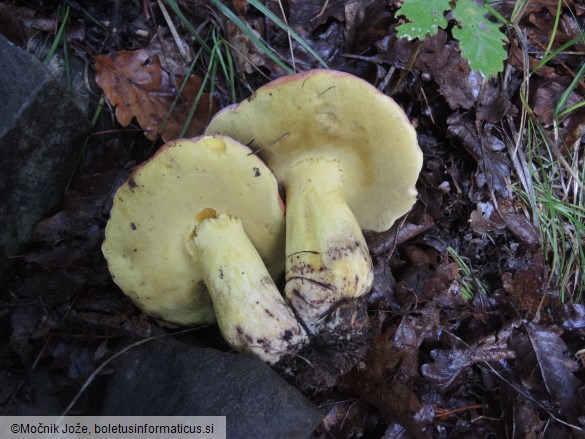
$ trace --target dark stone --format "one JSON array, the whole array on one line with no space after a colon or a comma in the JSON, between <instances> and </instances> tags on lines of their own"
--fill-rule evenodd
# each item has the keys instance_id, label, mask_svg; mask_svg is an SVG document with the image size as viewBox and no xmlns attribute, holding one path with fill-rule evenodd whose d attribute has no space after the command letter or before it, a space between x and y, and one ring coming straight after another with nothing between
<instances>
[{"instance_id":1,"label":"dark stone","mask_svg":"<svg viewBox=\"0 0 585 439\"><path fill-rule=\"evenodd\" d=\"M68 91L43 65L38 59L17 47L0 34L0 102L0 184L0 255L0 280L9 266L9 257L18 255L29 240L33 226L48 213L59 201L72 174L85 136L92 127L86 117L87 109L81 110Z\"/></svg>"},{"instance_id":2,"label":"dark stone","mask_svg":"<svg viewBox=\"0 0 585 439\"><path fill-rule=\"evenodd\" d=\"M228 438L309 438L321 420L322 415L319 409L257 357L246 354L231 354L208 348L199 348L177 342L169 342L167 337L164 341L152 341L131 349L115 361L115 374L109 381L102 415L162 416L167 415L196 416L226 416Z\"/></svg>"}]
</instances>

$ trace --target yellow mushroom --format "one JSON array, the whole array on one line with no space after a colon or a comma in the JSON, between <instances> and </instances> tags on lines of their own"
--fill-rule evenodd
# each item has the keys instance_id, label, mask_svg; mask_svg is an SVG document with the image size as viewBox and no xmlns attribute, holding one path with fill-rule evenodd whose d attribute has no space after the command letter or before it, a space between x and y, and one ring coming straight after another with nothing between
<instances>
[{"instance_id":1,"label":"yellow mushroom","mask_svg":"<svg viewBox=\"0 0 585 439\"><path fill-rule=\"evenodd\" d=\"M227 137L219 135L180 140L166 144L148 161L137 168L116 193L102 249L114 281L134 302L146 314L182 325L196 325L217 322L226 341L236 349L250 351L271 363L276 363L284 356L301 348L307 342L307 335L273 282L272 277L281 274L284 268L284 205L279 197L277 182L268 168L246 147Z\"/></svg>"},{"instance_id":2,"label":"yellow mushroom","mask_svg":"<svg viewBox=\"0 0 585 439\"><path fill-rule=\"evenodd\" d=\"M410 210L416 199L415 185L422 165L422 156L414 129L401 109L394 101L366 82L349 74L330 70L315 70L280 78L260 88L247 100L223 110L212 119L205 132L225 134L255 149L268 165L285 188L287 206L286 235L286 296L311 333L348 339L356 331L361 331L352 308L363 313L359 298L369 292L373 279L372 264L362 230L383 231L391 227L395 220Z\"/></svg>"}]
</instances>

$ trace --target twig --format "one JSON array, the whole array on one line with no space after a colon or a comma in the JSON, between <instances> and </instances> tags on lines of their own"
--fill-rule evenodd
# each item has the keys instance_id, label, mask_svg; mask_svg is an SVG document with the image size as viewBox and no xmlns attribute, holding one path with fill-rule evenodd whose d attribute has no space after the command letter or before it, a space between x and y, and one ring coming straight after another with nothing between
<instances>
[{"instance_id":1,"label":"twig","mask_svg":"<svg viewBox=\"0 0 585 439\"><path fill-rule=\"evenodd\" d=\"M310 20L312 22L319 18L324 14L326 9L327 9L329 2L329 0L326 0L323 6L318 14Z\"/></svg>"}]
</instances>

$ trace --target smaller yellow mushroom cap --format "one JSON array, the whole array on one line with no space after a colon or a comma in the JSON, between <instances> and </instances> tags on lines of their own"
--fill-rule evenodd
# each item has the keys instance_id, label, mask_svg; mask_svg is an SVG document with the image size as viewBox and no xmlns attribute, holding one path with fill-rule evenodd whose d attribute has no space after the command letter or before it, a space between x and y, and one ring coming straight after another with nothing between
<instances>
[{"instance_id":1,"label":"smaller yellow mushroom cap","mask_svg":"<svg viewBox=\"0 0 585 439\"><path fill-rule=\"evenodd\" d=\"M151 159L140 166L116 192L102 248L114 281L145 314L183 325L215 323L214 310L192 250L192 236L197 216L206 209L213 209L240 219L247 234L272 276L280 276L284 269L284 205L278 193L278 185L272 173L250 149L227 137L219 135L179 140L165 144Z\"/></svg>"}]
</instances>

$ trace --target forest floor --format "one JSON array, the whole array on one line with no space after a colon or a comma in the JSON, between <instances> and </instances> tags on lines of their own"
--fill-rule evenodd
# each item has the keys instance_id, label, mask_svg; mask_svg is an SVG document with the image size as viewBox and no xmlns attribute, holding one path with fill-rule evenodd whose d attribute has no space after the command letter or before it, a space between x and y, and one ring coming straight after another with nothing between
<instances>
[{"instance_id":1,"label":"forest floor","mask_svg":"<svg viewBox=\"0 0 585 439\"><path fill-rule=\"evenodd\" d=\"M101 101L80 162L59 208L36 227L29 251L16 259L17 269L0 300L0 369L11 371L14 381L2 384L0 404L6 411L16 399L25 397L29 381L39 364L50 365L59 395L65 406L114 350L120 337L148 338L150 324L173 330L172 325L144 317L113 283L100 248L114 192L135 166L150 157L164 141L200 134L214 111L246 98L262 84L291 72L325 67L348 72L366 80L400 104L415 127L425 160L417 185L419 196L413 210L385 233L365 233L376 272L368 309L372 333L366 356L355 369L339 378L334 386L308 395L325 413L319 432L329 437L485 437L584 436L585 427L584 386L585 314L582 295L585 284L585 202L583 198L585 108L578 103L584 101L585 7L575 1L493 2L492 6L510 22L501 27L508 37L503 71L489 80L471 69L451 31L458 26L450 14L448 27L422 42L396 38L398 0L267 0L264 5L306 42L301 44L249 1L43 1L5 3L0 32L14 37L22 48L35 38L86 62L92 93ZM93 413L100 397L100 390L89 385L75 413ZM197 110L187 119L192 103L199 98ZM184 83L179 100L175 99L179 85Z\"/></svg>"}]
</instances>

